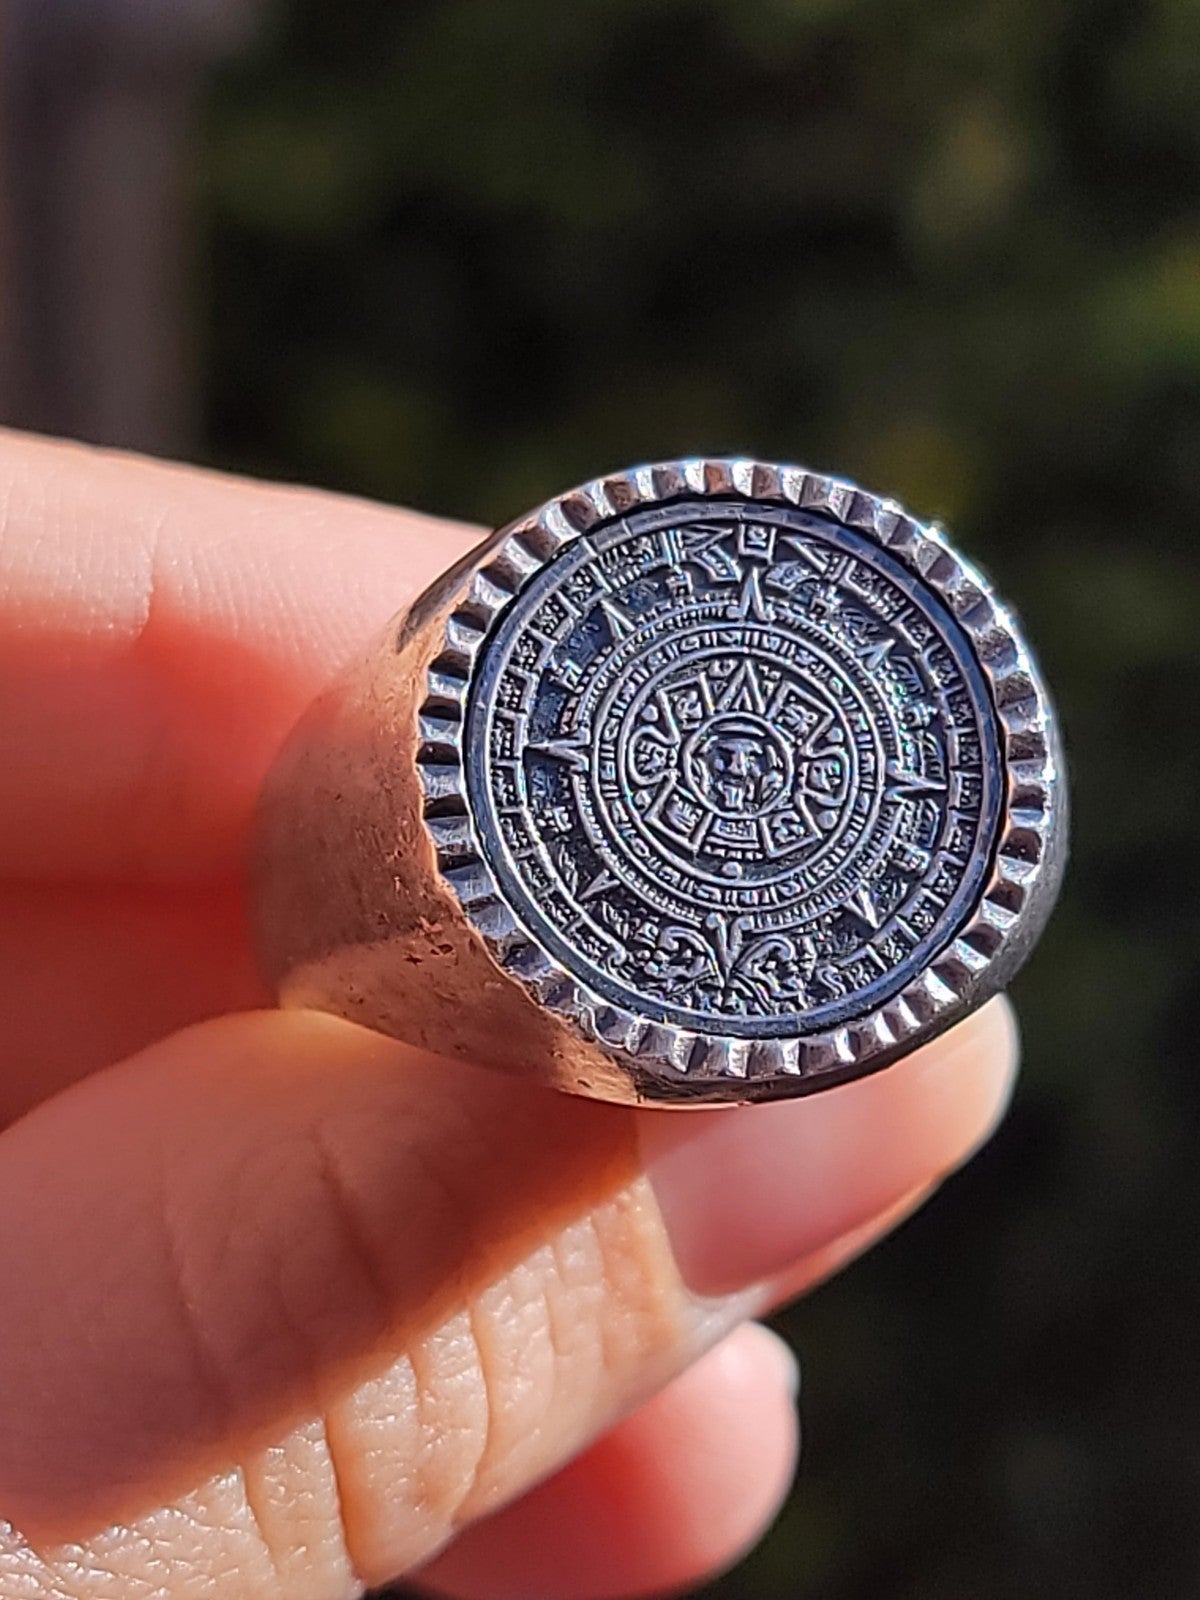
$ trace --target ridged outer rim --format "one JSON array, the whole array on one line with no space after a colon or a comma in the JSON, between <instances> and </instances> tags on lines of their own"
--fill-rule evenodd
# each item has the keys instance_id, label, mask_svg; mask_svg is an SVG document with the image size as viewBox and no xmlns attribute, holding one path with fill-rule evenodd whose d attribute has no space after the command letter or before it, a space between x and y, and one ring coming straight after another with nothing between
<instances>
[{"instance_id":1,"label":"ridged outer rim","mask_svg":"<svg viewBox=\"0 0 1200 1600\"><path fill-rule=\"evenodd\" d=\"M793 466L740 458L689 458L638 467L584 483L501 531L494 553L467 580L444 626L442 646L430 664L420 718L418 768L424 796L424 824L435 847L440 874L501 969L644 1084L689 1097L754 1098L754 1086L787 1079L775 1092L795 1093L858 1075L916 1046L1003 986L1032 943L1050 909L1061 860L1061 777L1051 704L1015 623L980 572L953 550L939 525L921 523L895 504L844 480ZM992 873L959 931L909 984L884 1004L836 1028L795 1038L748 1039L699 1032L640 1017L596 995L553 958L516 920L482 852L471 814L463 756L467 705L477 662L502 611L546 564L581 534L627 514L673 501L708 498L784 504L825 516L866 536L921 579L947 605L974 649L998 717L1005 784Z\"/></svg>"}]
</instances>

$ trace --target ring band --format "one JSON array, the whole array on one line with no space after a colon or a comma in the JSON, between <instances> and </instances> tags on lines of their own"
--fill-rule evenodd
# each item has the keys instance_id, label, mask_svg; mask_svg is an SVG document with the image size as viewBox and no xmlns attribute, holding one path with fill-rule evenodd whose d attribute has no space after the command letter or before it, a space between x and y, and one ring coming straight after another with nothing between
<instances>
[{"instance_id":1,"label":"ring band","mask_svg":"<svg viewBox=\"0 0 1200 1600\"><path fill-rule=\"evenodd\" d=\"M415 1044L608 1100L671 1105L756 1101L805 1094L872 1072L927 1041L1004 987L1036 942L1057 894L1066 855L1066 790L1052 706L1012 616L939 530L843 480L747 459L686 459L615 473L571 491L491 536L390 626L366 659L318 701L285 746L262 802L255 902L261 959L284 1004L322 1008Z\"/></svg>"}]
</instances>

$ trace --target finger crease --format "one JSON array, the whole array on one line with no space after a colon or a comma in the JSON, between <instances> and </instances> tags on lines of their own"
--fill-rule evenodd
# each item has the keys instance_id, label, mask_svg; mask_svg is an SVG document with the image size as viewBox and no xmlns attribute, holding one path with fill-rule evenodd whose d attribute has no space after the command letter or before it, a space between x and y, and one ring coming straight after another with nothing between
<instances>
[{"instance_id":1,"label":"finger crease","mask_svg":"<svg viewBox=\"0 0 1200 1600\"><path fill-rule=\"evenodd\" d=\"M276 1589L282 1597L284 1593L284 1575L281 1554L269 1526L271 1520L269 1502L262 1496L261 1474L249 1465L242 1465L238 1470L244 1504L253 1530L266 1557Z\"/></svg>"},{"instance_id":2,"label":"finger crease","mask_svg":"<svg viewBox=\"0 0 1200 1600\"><path fill-rule=\"evenodd\" d=\"M209 1426L213 1437L222 1437L226 1430L229 1408L227 1384L220 1362L210 1347L203 1330L180 1241L180 1232L173 1220L169 1185L163 1180L159 1212L162 1222L163 1254L167 1281L173 1292L172 1299L178 1309L182 1344L189 1354L197 1391L207 1403Z\"/></svg>"},{"instance_id":3,"label":"finger crease","mask_svg":"<svg viewBox=\"0 0 1200 1600\"><path fill-rule=\"evenodd\" d=\"M486 1331L482 1327L481 1312L478 1302L473 1298L468 1308L468 1328L481 1375L481 1390L483 1402L482 1434L477 1452L457 1506L450 1519L450 1526L457 1531L472 1515L475 1500L485 1473L490 1467L496 1432L496 1401L493 1391L496 1380L494 1370L489 1381Z\"/></svg>"},{"instance_id":4,"label":"finger crease","mask_svg":"<svg viewBox=\"0 0 1200 1600\"><path fill-rule=\"evenodd\" d=\"M327 1410L315 1418L320 1434L320 1441L324 1455L329 1464L330 1486L334 1503L334 1514L340 1534L341 1548L351 1580L357 1590L365 1590L367 1586L361 1575L354 1547L354 1541L349 1513L349 1486L339 1464L343 1445L335 1428L333 1410ZM345 1448L352 1448L348 1443Z\"/></svg>"},{"instance_id":5,"label":"finger crease","mask_svg":"<svg viewBox=\"0 0 1200 1600\"><path fill-rule=\"evenodd\" d=\"M392 1296L390 1287L380 1269L377 1253L367 1236L350 1188L337 1156L318 1125L312 1129L312 1143L319 1177L339 1228L340 1235L359 1271L360 1276L375 1307L379 1333L384 1333L390 1324L392 1313Z\"/></svg>"}]
</instances>

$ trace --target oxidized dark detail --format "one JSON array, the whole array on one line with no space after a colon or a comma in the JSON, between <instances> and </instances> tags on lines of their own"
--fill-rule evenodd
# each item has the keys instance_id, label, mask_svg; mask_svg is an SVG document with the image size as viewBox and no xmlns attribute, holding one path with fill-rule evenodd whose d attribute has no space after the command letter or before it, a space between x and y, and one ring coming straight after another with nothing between
<instances>
[{"instance_id":1,"label":"oxidized dark detail","mask_svg":"<svg viewBox=\"0 0 1200 1600\"><path fill-rule=\"evenodd\" d=\"M803 1034L860 1014L899 991L957 932L987 875L1000 807L1001 774L993 707L965 635L930 590L875 543L823 517L784 507L695 501L649 509L577 538L528 582L488 641L472 693L467 741L469 794L482 849L519 923L592 991L638 1014L704 1032L756 1037Z\"/></svg>"}]
</instances>

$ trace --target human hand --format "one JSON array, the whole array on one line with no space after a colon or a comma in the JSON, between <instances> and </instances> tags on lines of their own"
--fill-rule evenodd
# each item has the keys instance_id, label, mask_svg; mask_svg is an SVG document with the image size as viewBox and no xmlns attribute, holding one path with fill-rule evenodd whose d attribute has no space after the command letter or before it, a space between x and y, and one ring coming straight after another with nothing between
<instances>
[{"instance_id":1,"label":"human hand","mask_svg":"<svg viewBox=\"0 0 1200 1600\"><path fill-rule=\"evenodd\" d=\"M1000 1000L886 1072L803 1102L736 1111L649 1112L586 1102L424 1054L322 1015L270 1012L247 945L243 884L249 822L260 781L289 726L338 666L479 535L466 528L304 490L269 488L10 435L0 440L0 1012L0 1600L205 1596L207 1600L331 1600L420 1567L419 1583L447 1596L567 1600L668 1591L700 1582L756 1538L786 1492L796 1447L790 1357L752 1318L831 1273L886 1231L986 1137L1003 1108L1016 1059L1010 1015Z\"/></svg>"}]
</instances>

